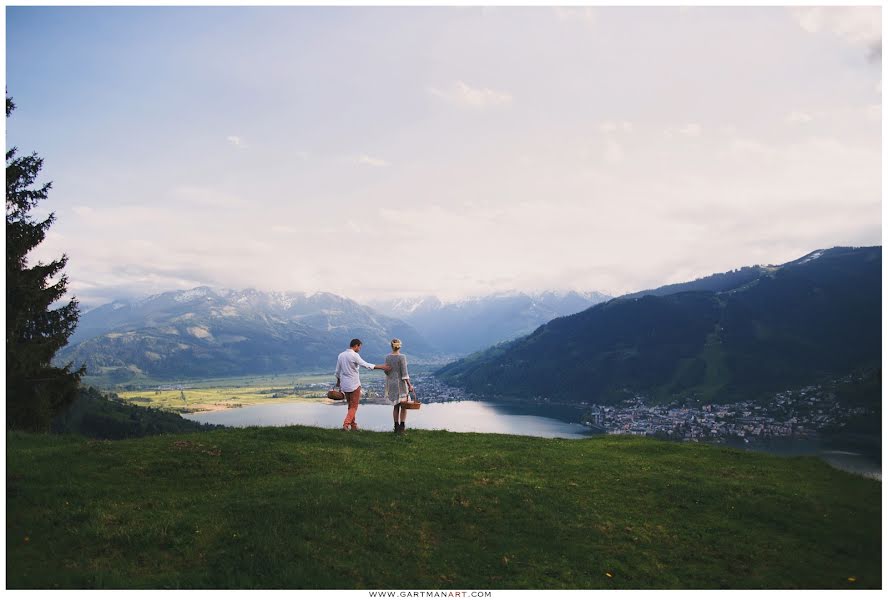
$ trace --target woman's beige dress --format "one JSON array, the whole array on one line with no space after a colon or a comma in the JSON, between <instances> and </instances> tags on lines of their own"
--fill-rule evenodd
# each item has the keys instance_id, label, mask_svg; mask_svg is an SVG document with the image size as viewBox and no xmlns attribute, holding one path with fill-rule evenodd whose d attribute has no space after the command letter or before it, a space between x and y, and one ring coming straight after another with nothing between
<instances>
[{"instance_id":1,"label":"woman's beige dress","mask_svg":"<svg viewBox=\"0 0 888 600\"><path fill-rule=\"evenodd\" d=\"M405 399L408 389L405 379L409 377L407 369L407 359L404 354L393 354L386 355L385 364L392 367L386 374L385 389L385 398L394 405Z\"/></svg>"}]
</instances>

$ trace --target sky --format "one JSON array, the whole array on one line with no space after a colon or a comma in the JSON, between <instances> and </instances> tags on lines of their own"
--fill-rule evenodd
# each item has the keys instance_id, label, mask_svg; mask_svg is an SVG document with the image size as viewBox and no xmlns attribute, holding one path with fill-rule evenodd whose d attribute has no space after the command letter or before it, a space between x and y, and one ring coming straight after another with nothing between
<instances>
[{"instance_id":1,"label":"sky","mask_svg":"<svg viewBox=\"0 0 888 600\"><path fill-rule=\"evenodd\" d=\"M86 308L116 299L202 286L337 293L360 301L434 294L446 300L505 291L594 290L616 295L754 264L779 264L824 247L881 244L881 8L847 7L590 8L6 7L6 89L18 107L7 122L7 145L44 157L43 175L54 187L34 216L55 212L57 220L32 260L50 260L67 253L69 289Z\"/></svg>"}]
</instances>

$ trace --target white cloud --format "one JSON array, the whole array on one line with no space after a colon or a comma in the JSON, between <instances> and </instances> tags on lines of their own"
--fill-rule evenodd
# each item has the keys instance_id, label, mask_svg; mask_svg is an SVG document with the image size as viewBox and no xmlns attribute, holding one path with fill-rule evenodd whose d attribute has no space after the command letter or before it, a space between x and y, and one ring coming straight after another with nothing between
<instances>
[{"instance_id":1,"label":"white cloud","mask_svg":"<svg viewBox=\"0 0 888 600\"><path fill-rule=\"evenodd\" d=\"M814 120L814 116L808 113L800 111L792 111L786 118L787 122L792 123L801 124L808 123Z\"/></svg>"},{"instance_id":2,"label":"white cloud","mask_svg":"<svg viewBox=\"0 0 888 600\"><path fill-rule=\"evenodd\" d=\"M271 230L276 233L291 234L298 234L305 230L303 228L288 226L276 225L272 226Z\"/></svg>"},{"instance_id":3,"label":"white cloud","mask_svg":"<svg viewBox=\"0 0 888 600\"><path fill-rule=\"evenodd\" d=\"M829 32L842 38L851 43L860 44L872 44L881 41L881 12L879 6L844 6L840 7L833 6L829 7L795 7L791 9L796 20L803 29L811 33Z\"/></svg>"},{"instance_id":4,"label":"white cloud","mask_svg":"<svg viewBox=\"0 0 888 600\"><path fill-rule=\"evenodd\" d=\"M512 105L513 99L512 95L506 92L493 90L488 88L473 88L462 81L458 81L445 90L434 88L428 88L428 92L434 96L438 97L458 106L469 108L483 108Z\"/></svg>"},{"instance_id":5,"label":"white cloud","mask_svg":"<svg viewBox=\"0 0 888 600\"><path fill-rule=\"evenodd\" d=\"M367 165L374 167L387 167L391 164L384 159L372 157L367 155L362 155L357 158L359 164Z\"/></svg>"},{"instance_id":6,"label":"white cloud","mask_svg":"<svg viewBox=\"0 0 888 600\"><path fill-rule=\"evenodd\" d=\"M599 130L605 133L621 132L626 133L630 133L633 131L634 127L632 123L627 121L618 122L610 121L604 121L599 126Z\"/></svg>"},{"instance_id":7,"label":"white cloud","mask_svg":"<svg viewBox=\"0 0 888 600\"><path fill-rule=\"evenodd\" d=\"M106 205L92 212L88 221L89 229L95 228L100 232L108 228L118 228L122 231L131 230L137 228L161 226L168 218L162 210L148 204L142 205L122 205Z\"/></svg>"},{"instance_id":8,"label":"white cloud","mask_svg":"<svg viewBox=\"0 0 888 600\"><path fill-rule=\"evenodd\" d=\"M83 217L88 217L94 214L94 209L88 206L75 206L72 210L76 215Z\"/></svg>"},{"instance_id":9,"label":"white cloud","mask_svg":"<svg viewBox=\"0 0 888 600\"><path fill-rule=\"evenodd\" d=\"M231 135L226 138L229 143L237 147L245 147L244 140L239 136Z\"/></svg>"},{"instance_id":10,"label":"white cloud","mask_svg":"<svg viewBox=\"0 0 888 600\"><path fill-rule=\"evenodd\" d=\"M606 146L604 155L607 162L613 164L621 163L625 157L625 152L621 144L609 140Z\"/></svg>"},{"instance_id":11,"label":"white cloud","mask_svg":"<svg viewBox=\"0 0 888 600\"><path fill-rule=\"evenodd\" d=\"M594 25L597 20L596 9L589 7L555 7L554 12L558 20L563 21L580 21L587 25Z\"/></svg>"},{"instance_id":12,"label":"white cloud","mask_svg":"<svg viewBox=\"0 0 888 600\"><path fill-rule=\"evenodd\" d=\"M769 159L776 157L776 152L769 146L756 140L744 138L739 138L731 142L730 149L734 154L742 156L752 156L763 157Z\"/></svg>"},{"instance_id":13,"label":"white cloud","mask_svg":"<svg viewBox=\"0 0 888 600\"><path fill-rule=\"evenodd\" d=\"M671 137L675 135L680 135L688 137L697 137L701 135L703 130L702 125L695 123L688 123L681 126L667 128L665 131L667 137Z\"/></svg>"},{"instance_id":14,"label":"white cloud","mask_svg":"<svg viewBox=\"0 0 888 600\"><path fill-rule=\"evenodd\" d=\"M174 199L199 208L207 207L220 208L236 208L244 206L243 200L227 192L209 187L193 185L181 185L171 189L171 195Z\"/></svg>"},{"instance_id":15,"label":"white cloud","mask_svg":"<svg viewBox=\"0 0 888 600\"><path fill-rule=\"evenodd\" d=\"M530 156L526 154L521 154L517 159L518 164L524 167L531 166L535 164L533 160Z\"/></svg>"}]
</instances>

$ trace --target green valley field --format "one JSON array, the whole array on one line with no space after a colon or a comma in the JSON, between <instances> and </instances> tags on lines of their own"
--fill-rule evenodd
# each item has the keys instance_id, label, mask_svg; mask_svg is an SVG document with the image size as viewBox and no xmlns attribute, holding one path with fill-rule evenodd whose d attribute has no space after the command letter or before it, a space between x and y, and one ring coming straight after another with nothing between
<instances>
[{"instance_id":1,"label":"green valley field","mask_svg":"<svg viewBox=\"0 0 888 600\"><path fill-rule=\"evenodd\" d=\"M350 433L306 427L232 429L114 441L99 441L76 437L7 433L7 584L9 588L386 588L390 589L781 588L881 588L881 483L838 471L813 458L783 458L708 446L617 436L567 440L412 430L404 436L368 431Z\"/></svg>"},{"instance_id":2,"label":"green valley field","mask_svg":"<svg viewBox=\"0 0 888 600\"><path fill-rule=\"evenodd\" d=\"M180 413L233 408L266 403L295 402L326 402L326 389L300 390L287 385L275 387L260 382L259 384L228 385L220 384L189 387L182 389L167 385L162 389L135 391L123 391L116 394L123 400L141 407L154 408Z\"/></svg>"}]
</instances>

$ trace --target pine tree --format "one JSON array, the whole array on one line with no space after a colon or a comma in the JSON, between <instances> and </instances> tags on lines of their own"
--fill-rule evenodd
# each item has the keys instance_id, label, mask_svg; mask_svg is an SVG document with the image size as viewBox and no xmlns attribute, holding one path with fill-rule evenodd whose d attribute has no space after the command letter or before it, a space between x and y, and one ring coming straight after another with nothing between
<instances>
[{"instance_id":1,"label":"pine tree","mask_svg":"<svg viewBox=\"0 0 888 600\"><path fill-rule=\"evenodd\" d=\"M51 361L57 351L64 346L76 327L79 311L76 298L61 307L50 309L66 294L68 278L61 273L67 262L67 255L48 263L29 266L28 254L43 241L55 218L53 213L42 221L37 221L28 213L49 195L51 182L37 188L32 187L42 167L43 161L36 153L19 157L14 146L6 154L6 391L7 427L32 431L47 431L53 416L74 401L85 367L72 372L70 364L60 368L52 366ZM7 96L6 113L7 119L16 106Z\"/></svg>"}]
</instances>

